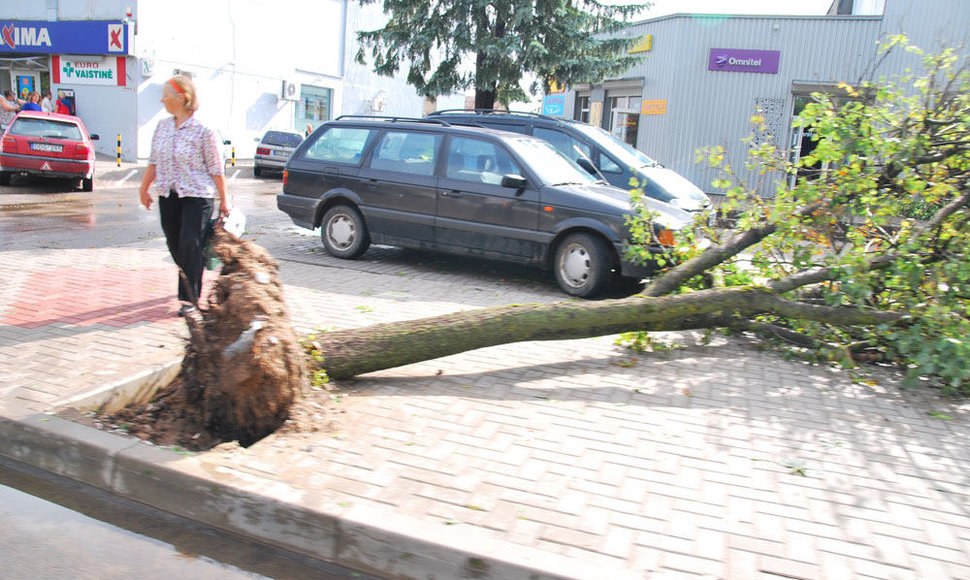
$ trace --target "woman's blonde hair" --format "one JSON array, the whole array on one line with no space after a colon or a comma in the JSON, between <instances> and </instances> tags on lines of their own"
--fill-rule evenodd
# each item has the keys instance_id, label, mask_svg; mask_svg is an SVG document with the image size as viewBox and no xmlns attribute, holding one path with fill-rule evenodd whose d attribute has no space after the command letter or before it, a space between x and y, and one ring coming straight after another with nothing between
<instances>
[{"instance_id":1,"label":"woman's blonde hair","mask_svg":"<svg viewBox=\"0 0 970 580\"><path fill-rule=\"evenodd\" d=\"M195 111L199 108L196 90L194 83L190 77L183 75L174 75L169 81L178 94L182 95L185 99L186 108L190 111Z\"/></svg>"}]
</instances>

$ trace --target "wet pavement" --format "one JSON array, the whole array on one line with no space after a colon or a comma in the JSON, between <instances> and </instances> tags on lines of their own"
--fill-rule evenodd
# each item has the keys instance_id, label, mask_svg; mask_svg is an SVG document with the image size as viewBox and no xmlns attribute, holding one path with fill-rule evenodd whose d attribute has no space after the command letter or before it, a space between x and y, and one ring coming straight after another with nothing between
<instances>
[{"instance_id":1,"label":"wet pavement","mask_svg":"<svg viewBox=\"0 0 970 580\"><path fill-rule=\"evenodd\" d=\"M615 346L614 337L501 345L342 381L315 430L277 433L246 449L228 444L196 456L70 423L51 414L63 405L101 406L171 375L179 360L186 330L175 316L174 273L152 213L127 206L135 191L137 167L101 172L88 212L17 214L6 189L0 195L0 453L198 521L284 546L290 550L390 578L970 578L970 406L926 391L901 391L888 370L865 375L786 360L738 338L687 332L658 335L679 348L648 356ZM328 257L312 233L295 230L274 207L278 181L254 179L242 169L230 185L250 219L247 236L268 248L279 261L293 323L302 335L320 327L347 328L505 304L563 300L549 275L528 269L377 247L353 263Z\"/></svg>"}]
</instances>

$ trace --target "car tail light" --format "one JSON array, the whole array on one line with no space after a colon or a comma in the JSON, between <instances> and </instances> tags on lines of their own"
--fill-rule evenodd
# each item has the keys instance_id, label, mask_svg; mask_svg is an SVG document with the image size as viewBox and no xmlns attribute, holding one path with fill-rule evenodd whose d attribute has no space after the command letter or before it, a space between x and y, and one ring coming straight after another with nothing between
<instances>
[{"instance_id":1,"label":"car tail light","mask_svg":"<svg viewBox=\"0 0 970 580\"><path fill-rule=\"evenodd\" d=\"M270 155L270 150L269 148L261 147L257 147L256 152L257 154L262 155Z\"/></svg>"},{"instance_id":2,"label":"car tail light","mask_svg":"<svg viewBox=\"0 0 970 580\"><path fill-rule=\"evenodd\" d=\"M74 159L88 159L89 155L89 148L84 144L76 144L74 151Z\"/></svg>"},{"instance_id":3,"label":"car tail light","mask_svg":"<svg viewBox=\"0 0 970 580\"><path fill-rule=\"evenodd\" d=\"M8 137L3 139L2 144L2 150L5 152L14 153L18 151L18 147L16 139L12 137Z\"/></svg>"},{"instance_id":4,"label":"car tail light","mask_svg":"<svg viewBox=\"0 0 970 580\"><path fill-rule=\"evenodd\" d=\"M284 169L282 176L282 182L285 186L288 182L288 171Z\"/></svg>"},{"instance_id":5,"label":"car tail light","mask_svg":"<svg viewBox=\"0 0 970 580\"><path fill-rule=\"evenodd\" d=\"M657 233L657 238L660 243L664 245L671 246L675 245L675 237L673 231L668 229L662 229Z\"/></svg>"}]
</instances>

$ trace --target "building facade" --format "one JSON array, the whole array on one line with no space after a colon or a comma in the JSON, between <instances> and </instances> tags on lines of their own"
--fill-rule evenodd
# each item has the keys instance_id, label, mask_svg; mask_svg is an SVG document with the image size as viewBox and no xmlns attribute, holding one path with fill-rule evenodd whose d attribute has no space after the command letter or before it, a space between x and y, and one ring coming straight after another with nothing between
<instances>
[{"instance_id":1,"label":"building facade","mask_svg":"<svg viewBox=\"0 0 970 580\"><path fill-rule=\"evenodd\" d=\"M0 88L62 91L74 100L76 111L91 131L101 135L97 151L114 156L117 151L116 136L120 136L121 158L127 161L148 158L153 128L166 114L160 101L163 83L176 72L191 75L197 84L200 105L197 116L231 141L237 158L252 157L256 141L268 129L302 131L343 114L423 115L425 100L400 78L379 77L368 66L355 63L356 31L380 27L385 18L379 5L362 7L354 0L212 0L200 1L105 0L5 0L0 7ZM463 107L464 96L438 99L443 106Z\"/></svg>"},{"instance_id":2,"label":"building facade","mask_svg":"<svg viewBox=\"0 0 970 580\"><path fill-rule=\"evenodd\" d=\"M771 139L777 147L786 148L796 158L812 146L810 137L791 126L793 118L816 91L838 93L838 84L886 78L920 64L919 57L898 49L887 58L879 57L879 43L892 34L905 33L912 43L931 53L948 46L970 54L970 3L963 0L836 0L827 16L741 16L676 14L634 23L628 32L639 40L630 52L643 55L642 61L619 77L596 85L575 86L559 95L547 95L548 111L601 126L623 140L685 176L709 193L718 193L710 185L717 172L696 161L698 150L708 146L724 146L730 164L753 184L755 175L743 173L747 149L741 140L752 135L756 141ZM764 117L769 131L754 135L750 118L757 113ZM775 184L766 183L758 190L763 196L773 195Z\"/></svg>"}]
</instances>

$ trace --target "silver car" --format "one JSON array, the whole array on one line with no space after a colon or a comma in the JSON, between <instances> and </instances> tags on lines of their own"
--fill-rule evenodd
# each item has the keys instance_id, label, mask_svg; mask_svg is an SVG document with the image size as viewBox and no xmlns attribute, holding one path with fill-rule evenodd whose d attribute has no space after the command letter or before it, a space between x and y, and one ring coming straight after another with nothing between
<instances>
[{"instance_id":1,"label":"silver car","mask_svg":"<svg viewBox=\"0 0 970 580\"><path fill-rule=\"evenodd\" d=\"M294 132L270 130L258 141L255 153L253 170L254 176L260 176L266 170L282 173L286 163L294 150L303 140L303 134Z\"/></svg>"}]
</instances>

